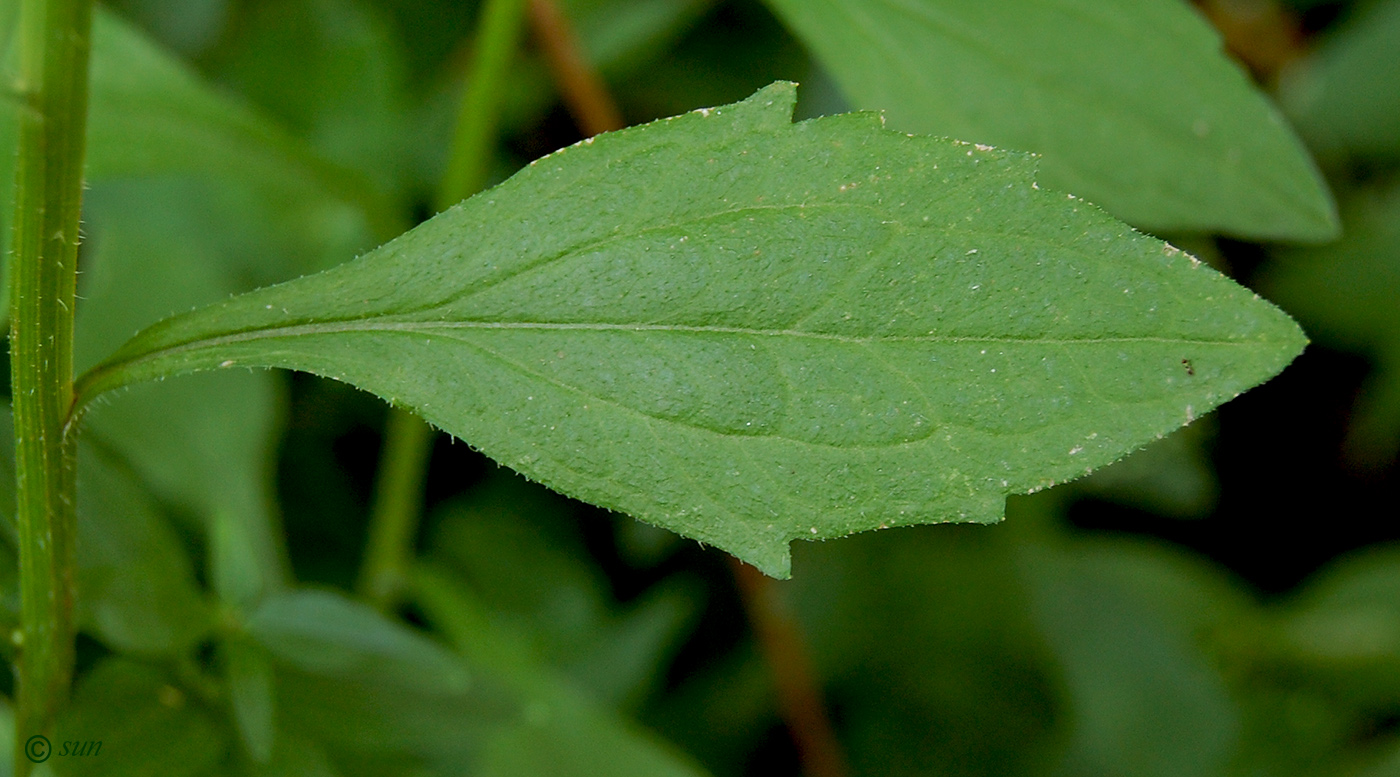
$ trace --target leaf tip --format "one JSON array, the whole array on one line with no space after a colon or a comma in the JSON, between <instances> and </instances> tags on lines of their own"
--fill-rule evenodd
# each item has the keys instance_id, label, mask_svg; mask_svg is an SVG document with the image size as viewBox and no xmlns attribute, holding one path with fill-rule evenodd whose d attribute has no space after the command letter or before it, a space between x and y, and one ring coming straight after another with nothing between
<instances>
[{"instance_id":1,"label":"leaf tip","mask_svg":"<svg viewBox=\"0 0 1400 777\"><path fill-rule=\"evenodd\" d=\"M756 568L769 577L782 580L791 579L791 553L789 541L784 540L748 546L743 548L725 549L738 559Z\"/></svg>"},{"instance_id":2,"label":"leaf tip","mask_svg":"<svg viewBox=\"0 0 1400 777\"><path fill-rule=\"evenodd\" d=\"M1314 203L1314 208L1309 222L1300 228L1296 238L1298 242L1313 244L1321 244L1333 242L1342 236L1342 225L1335 199L1324 184L1318 201Z\"/></svg>"}]
</instances>

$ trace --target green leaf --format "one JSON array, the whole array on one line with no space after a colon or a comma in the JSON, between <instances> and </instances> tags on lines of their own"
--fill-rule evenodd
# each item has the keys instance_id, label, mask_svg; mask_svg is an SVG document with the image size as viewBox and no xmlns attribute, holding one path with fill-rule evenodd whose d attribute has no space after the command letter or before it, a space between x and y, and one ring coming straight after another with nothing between
<instances>
[{"instance_id":1,"label":"green leaf","mask_svg":"<svg viewBox=\"0 0 1400 777\"><path fill-rule=\"evenodd\" d=\"M706 767L716 774L742 774L752 755L778 722L772 671L756 645L746 640L719 661L684 677L678 686L664 694L648 712L648 722L669 739L702 759ZM843 737L842 746L851 747L849 738Z\"/></svg>"},{"instance_id":2,"label":"green leaf","mask_svg":"<svg viewBox=\"0 0 1400 777\"><path fill-rule=\"evenodd\" d=\"M275 710L275 681L271 659L263 648L240 639L235 638L223 641L220 646L234 720L245 748L256 763L267 765L272 758L276 741L274 724Z\"/></svg>"},{"instance_id":3,"label":"green leaf","mask_svg":"<svg viewBox=\"0 0 1400 777\"><path fill-rule=\"evenodd\" d=\"M396 219L385 198L360 175L324 161L271 121L202 82L193 72L113 15L99 10L94 15L87 166L89 179L104 179L125 176L194 173L247 182L278 196L285 206L320 228L353 233L363 217L380 220L370 231L391 229ZM365 239L362 233L343 237L346 242Z\"/></svg>"},{"instance_id":4,"label":"green leaf","mask_svg":"<svg viewBox=\"0 0 1400 777\"><path fill-rule=\"evenodd\" d=\"M17 0L0 0L0 62L4 62L9 55L15 40L18 36L18 19L20 4ZM6 88L11 87L7 83Z\"/></svg>"},{"instance_id":5,"label":"green leaf","mask_svg":"<svg viewBox=\"0 0 1400 777\"><path fill-rule=\"evenodd\" d=\"M1242 610L1236 594L1210 568L1193 560L1146 544L1122 542L1080 543L1066 548L1023 547L1023 572L1034 597L1033 611L1062 671L1073 733L1059 774L1111 774L1140 777L1225 773L1239 747L1242 726L1239 711L1222 676L1200 644L1204 627L1235 619Z\"/></svg>"},{"instance_id":6,"label":"green leaf","mask_svg":"<svg viewBox=\"0 0 1400 777\"><path fill-rule=\"evenodd\" d=\"M1249 696L1251 756L1259 773L1339 774L1378 775L1394 772L1366 767L1395 760L1400 738L1385 727L1400 689L1400 554L1393 545L1367 548L1334 561L1290 596L1262 610L1256 618L1231 620L1219 641L1224 664Z\"/></svg>"},{"instance_id":7,"label":"green leaf","mask_svg":"<svg viewBox=\"0 0 1400 777\"><path fill-rule=\"evenodd\" d=\"M14 752L15 742L14 729L15 719L14 710L7 699L0 699L0 751L7 752ZM0 763L0 777L13 777L13 763L7 758L5 763Z\"/></svg>"},{"instance_id":8,"label":"green leaf","mask_svg":"<svg viewBox=\"0 0 1400 777\"><path fill-rule=\"evenodd\" d=\"M1271 635L1275 638L1256 647L1255 661L1266 671L1305 677L1311 691L1326 693L1339 709L1335 711L1341 719L1374 717L1389 707L1400 692L1400 603L1400 554L1394 546L1363 550L1333 562L1300 590L1293 600L1276 609L1277 626ZM1368 724L1352 725L1364 730Z\"/></svg>"},{"instance_id":9,"label":"green leaf","mask_svg":"<svg viewBox=\"0 0 1400 777\"><path fill-rule=\"evenodd\" d=\"M1206 448L1215 434L1214 417L1206 417L1078 482L1080 489L1093 496L1170 517L1184 519L1202 518L1210 514L1217 502L1219 485Z\"/></svg>"},{"instance_id":10,"label":"green leaf","mask_svg":"<svg viewBox=\"0 0 1400 777\"><path fill-rule=\"evenodd\" d=\"M503 463L566 494L628 513L720 547L774 575L788 575L790 542L916 522L999 520L1004 496L1076 477L1178 427L1280 370L1306 342L1287 316L1175 248L1138 234L1075 198L1038 190L1024 155L883 131L875 115L855 114L790 124L795 87L779 82L745 101L595 138L541 160L500 187L472 198L375 252L325 273L238 297L150 327L80 379L79 403L134 381L217 367L284 366L343 380L413 410Z\"/></svg>"},{"instance_id":11,"label":"green leaf","mask_svg":"<svg viewBox=\"0 0 1400 777\"><path fill-rule=\"evenodd\" d=\"M357 173L326 162L276 124L203 82L195 73L104 8L94 11L86 173L89 181L138 176L187 175L220 182L226 200L235 195L259 210L255 222L298 242L294 271L307 272L333 265L366 247L371 231L393 235L399 221L381 193ZM0 249L8 244L19 101L11 90L17 59L12 49L9 59L0 56L0 135ZM17 1L0 0L0 21L17 11ZM263 284L292 275L285 267L282 272L259 276ZM11 28L0 24L6 39ZM8 252L0 250L0 265Z\"/></svg>"},{"instance_id":12,"label":"green leaf","mask_svg":"<svg viewBox=\"0 0 1400 777\"><path fill-rule=\"evenodd\" d=\"M378 614L368 610L350 618L319 607L306 610L315 617L327 617L327 629L310 624L283 625L259 638L277 645L271 649L277 663L278 746L298 736L321 744L347 774L421 774L424 763L455 766L430 773L464 774L464 764L473 762L489 729L519 715L518 705L497 679L473 670L471 684L463 684L462 660L402 627L380 618L362 638L344 630L361 627ZM326 657L316 655L318 645L325 648ZM383 643L397 643L398 647L386 650ZM334 610L350 606L347 601Z\"/></svg>"},{"instance_id":13,"label":"green leaf","mask_svg":"<svg viewBox=\"0 0 1400 777\"><path fill-rule=\"evenodd\" d=\"M191 649L213 627L214 613L195 582L188 553L159 508L137 480L108 451L96 445L82 444L79 450L77 493L78 503L77 579L79 624L114 649L129 653L178 654Z\"/></svg>"},{"instance_id":14,"label":"green leaf","mask_svg":"<svg viewBox=\"0 0 1400 777\"><path fill-rule=\"evenodd\" d=\"M497 722L483 741L474 774L491 777L696 777L703 773L683 755L624 718L596 703L585 693L535 661L527 644L507 631L498 628L484 606L450 574L434 566L420 565L414 574L414 599L424 612L475 665L502 679L519 700L520 713L509 720Z\"/></svg>"},{"instance_id":15,"label":"green leaf","mask_svg":"<svg viewBox=\"0 0 1400 777\"><path fill-rule=\"evenodd\" d=\"M637 699L664 671L663 663L680 631L694 613L696 603L677 585L656 584L625 609L617 606L600 571L590 562L581 538L566 519L573 512L572 503L503 469L475 488L463 500L447 505L437 518L432 554L471 583L472 590L489 609L495 627L519 636L521 652L568 675L597 701L615 704Z\"/></svg>"},{"instance_id":16,"label":"green leaf","mask_svg":"<svg viewBox=\"0 0 1400 777\"><path fill-rule=\"evenodd\" d=\"M269 652L276 663L278 732L272 762L282 759L277 750L298 737L322 744L330 755L346 755L350 760L337 762L348 771L351 763L364 764L368 774L396 774L417 764L456 764L448 773L462 773L462 766L480 746L483 730L517 713L499 682L474 671L469 675L464 661L436 643L364 605L332 592L302 589L269 596L244 624L245 633Z\"/></svg>"},{"instance_id":17,"label":"green leaf","mask_svg":"<svg viewBox=\"0 0 1400 777\"><path fill-rule=\"evenodd\" d=\"M278 744L297 737L319 743L334 759L334 764L348 775L420 777L425 774L472 774L465 765L474 762L487 728L515 711L497 697L485 702L480 695L404 688L403 684L367 671L335 676L303 672L284 664L278 666L278 716L284 730L278 730ZM456 767L424 770L424 764L437 764Z\"/></svg>"},{"instance_id":18,"label":"green leaf","mask_svg":"<svg viewBox=\"0 0 1400 777\"><path fill-rule=\"evenodd\" d=\"M871 534L840 543L824 543L802 548L795 561L799 571L792 582L774 584L774 593L791 602L823 685L823 692L841 728L838 733L856 774L913 777L929 774L928 764L937 763L940 777L1047 774L1043 757L1063 739L1064 716L1047 650L1030 617L1031 601L1015 563L1010 533L970 526L913 528Z\"/></svg>"},{"instance_id":19,"label":"green leaf","mask_svg":"<svg viewBox=\"0 0 1400 777\"><path fill-rule=\"evenodd\" d=\"M303 671L315 674L342 674L366 672L393 679L407 689L453 692L465 691L471 684L465 666L447 651L397 623L388 620L368 606L329 591L297 590L269 596L248 618L245 625L247 633L277 658Z\"/></svg>"},{"instance_id":20,"label":"green leaf","mask_svg":"<svg viewBox=\"0 0 1400 777\"><path fill-rule=\"evenodd\" d=\"M49 764L61 775L167 775L171 777L195 777L209 774L227 752L228 732L218 724L210 711L157 668L124 658L107 658L85 675L79 682L70 706L59 722L53 740L60 748L54 750ZM96 755L83 757L62 757L61 742L102 742Z\"/></svg>"},{"instance_id":21,"label":"green leaf","mask_svg":"<svg viewBox=\"0 0 1400 777\"><path fill-rule=\"evenodd\" d=\"M1281 100L1304 136L1319 154L1349 153L1393 158L1400 154L1400 45L1400 1L1357 4L1354 16L1328 37L1317 51L1284 74L1280 84Z\"/></svg>"},{"instance_id":22,"label":"green leaf","mask_svg":"<svg viewBox=\"0 0 1400 777\"><path fill-rule=\"evenodd\" d=\"M958 138L1043 154L1041 182L1082 196L1133 225L1155 231L1219 231L1247 237L1317 241L1337 234L1336 215L1325 185L1305 151L1274 108L1223 53L1220 39L1194 8L1178 0L1075 0L1053 3L1018 0L972 3L955 0L768 0L829 70L858 108L885 110L894 128Z\"/></svg>"},{"instance_id":23,"label":"green leaf","mask_svg":"<svg viewBox=\"0 0 1400 777\"><path fill-rule=\"evenodd\" d=\"M268 763L254 765L246 773L254 777L339 777L340 773L335 767L326 753L314 743L306 739L297 737L281 737L277 743L277 747Z\"/></svg>"},{"instance_id":24,"label":"green leaf","mask_svg":"<svg viewBox=\"0 0 1400 777\"><path fill-rule=\"evenodd\" d=\"M578 696L562 695L538 703L524 723L489 740L482 754L479 773L484 777L701 777L704 773L684 756L592 708Z\"/></svg>"},{"instance_id":25,"label":"green leaf","mask_svg":"<svg viewBox=\"0 0 1400 777\"><path fill-rule=\"evenodd\" d=\"M402 97L404 78L403 51L379 9L355 0L300 0L252 8L239 27L240 37L215 68L219 77L278 117L326 157L345 168L361 170L383 192L398 193L404 183L406 142L413 137L404 124Z\"/></svg>"}]
</instances>

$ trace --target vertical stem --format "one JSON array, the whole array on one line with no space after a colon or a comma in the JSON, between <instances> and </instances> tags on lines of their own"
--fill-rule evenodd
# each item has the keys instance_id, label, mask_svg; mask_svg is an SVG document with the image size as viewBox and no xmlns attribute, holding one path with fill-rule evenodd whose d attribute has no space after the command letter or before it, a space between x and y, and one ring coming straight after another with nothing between
<instances>
[{"instance_id":1,"label":"vertical stem","mask_svg":"<svg viewBox=\"0 0 1400 777\"><path fill-rule=\"evenodd\" d=\"M359 592L380 609L393 607L401 595L411 558L423 499L425 474L434 436L432 428L408 410L391 408L376 486L367 551L358 582ZM509 67L516 51L525 0L487 0L482 12L474 55L471 63L446 170L434 204L439 211L447 208L484 187L495 142L497 120Z\"/></svg>"},{"instance_id":2,"label":"vertical stem","mask_svg":"<svg viewBox=\"0 0 1400 777\"><path fill-rule=\"evenodd\" d=\"M440 186L436 206L441 210L475 193L486 183L507 74L517 47L523 14L524 0L488 0L482 12L476 48L468 74L466 90L461 103L447 168Z\"/></svg>"},{"instance_id":3,"label":"vertical stem","mask_svg":"<svg viewBox=\"0 0 1400 777\"><path fill-rule=\"evenodd\" d=\"M380 609L390 609L399 597L411 558L424 492L427 466L435 430L411 412L395 407L390 410L371 516L370 535L358 585L359 593Z\"/></svg>"},{"instance_id":4,"label":"vertical stem","mask_svg":"<svg viewBox=\"0 0 1400 777\"><path fill-rule=\"evenodd\" d=\"M780 712L794 741L804 773L810 777L844 777L849 773L844 754L826 713L826 709L799 625L787 610L773 581L754 568L730 557L733 574L762 652L773 674Z\"/></svg>"},{"instance_id":5,"label":"vertical stem","mask_svg":"<svg viewBox=\"0 0 1400 777\"><path fill-rule=\"evenodd\" d=\"M11 364L16 444L16 513L19 536L23 644L18 661L17 744L49 730L68 692L74 661L73 584L75 517L75 444L63 433L72 398L73 314L84 158L91 0L24 0L20 13L21 99L11 293ZM32 763L22 755L22 743L15 754L16 774L27 774Z\"/></svg>"},{"instance_id":6,"label":"vertical stem","mask_svg":"<svg viewBox=\"0 0 1400 777\"><path fill-rule=\"evenodd\" d=\"M547 62L561 97L579 128L588 136L621 129L625 125L620 110L597 71L588 60L568 19L554 0L530 0L529 7L532 29Z\"/></svg>"}]
</instances>

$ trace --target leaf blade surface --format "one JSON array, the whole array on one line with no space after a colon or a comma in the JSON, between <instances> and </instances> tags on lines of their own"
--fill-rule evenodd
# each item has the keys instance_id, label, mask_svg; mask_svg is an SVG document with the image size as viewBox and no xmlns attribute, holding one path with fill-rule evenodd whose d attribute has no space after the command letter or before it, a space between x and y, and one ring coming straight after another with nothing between
<instances>
[{"instance_id":1,"label":"leaf blade surface","mask_svg":"<svg viewBox=\"0 0 1400 777\"><path fill-rule=\"evenodd\" d=\"M1074 198L1037 189L1027 156L884 131L874 115L856 114L791 125L794 86L777 83L743 102L605 136L558 153L356 262L156 324L81 379L80 401L133 381L218 366L288 367L344 380L414 410L505 464L566 494L631 514L723 548L773 574L788 574L788 543L910 523L1000 519L1004 495L1044 487L1114 460L1275 373L1302 349L1302 332L1283 314L1171 246L1138 234Z\"/></svg>"}]
</instances>

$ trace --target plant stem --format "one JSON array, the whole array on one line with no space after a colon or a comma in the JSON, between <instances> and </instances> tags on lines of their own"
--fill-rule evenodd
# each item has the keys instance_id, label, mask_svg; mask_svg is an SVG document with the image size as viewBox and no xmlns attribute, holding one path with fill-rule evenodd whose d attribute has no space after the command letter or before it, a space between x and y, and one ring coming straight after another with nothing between
<instances>
[{"instance_id":1,"label":"plant stem","mask_svg":"<svg viewBox=\"0 0 1400 777\"><path fill-rule=\"evenodd\" d=\"M358 585L359 592L374 605L386 610L394 606L400 594L411 557L424 493L426 471L434 433L432 427L408 411L396 407L390 409L373 506L367 550Z\"/></svg>"},{"instance_id":2,"label":"plant stem","mask_svg":"<svg viewBox=\"0 0 1400 777\"><path fill-rule=\"evenodd\" d=\"M11 294L11 364L16 446L16 514L19 538L22 640L18 666L17 744L49 730L70 686L74 657L73 591L76 442L62 433L73 397L72 370L73 324L85 140L91 0L24 0L20 13L20 115ZM26 775L32 765L19 746L15 755L15 774Z\"/></svg>"},{"instance_id":3,"label":"plant stem","mask_svg":"<svg viewBox=\"0 0 1400 777\"><path fill-rule=\"evenodd\" d=\"M496 129L508 70L516 52L523 15L524 0L487 0L482 12L475 52L467 76L466 89L461 103L448 162L438 193L436 208L442 210L476 192L485 185L496 139Z\"/></svg>"},{"instance_id":4,"label":"plant stem","mask_svg":"<svg viewBox=\"0 0 1400 777\"><path fill-rule=\"evenodd\" d=\"M375 492L367 551L357 586L364 597L383 611L394 607L401 595L411 559L423 500L425 477L435 431L410 411L391 407ZM436 208L441 211L483 188L495 142L497 119L511 60L515 57L525 0L488 0L482 11L478 35L445 172L436 199Z\"/></svg>"},{"instance_id":5,"label":"plant stem","mask_svg":"<svg viewBox=\"0 0 1400 777\"><path fill-rule=\"evenodd\" d=\"M843 751L833 731L801 632L800 626L786 608L775 582L754 568L731 557L731 566L738 589L766 662L773 674L780 712L794 741L804 773L810 777L844 777L849 773Z\"/></svg>"},{"instance_id":6,"label":"plant stem","mask_svg":"<svg viewBox=\"0 0 1400 777\"><path fill-rule=\"evenodd\" d=\"M559 93L579 129L589 136L623 128L625 124L618 107L599 74L588 60L568 19L554 0L530 0L529 6L532 29L548 64Z\"/></svg>"}]
</instances>

